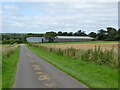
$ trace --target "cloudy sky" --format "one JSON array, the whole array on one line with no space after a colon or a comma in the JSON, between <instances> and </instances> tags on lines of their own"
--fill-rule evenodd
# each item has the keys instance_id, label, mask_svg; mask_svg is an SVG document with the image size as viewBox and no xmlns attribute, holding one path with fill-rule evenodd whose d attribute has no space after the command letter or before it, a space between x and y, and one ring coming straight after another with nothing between
<instances>
[{"instance_id":1,"label":"cloudy sky","mask_svg":"<svg viewBox=\"0 0 120 90\"><path fill-rule=\"evenodd\" d=\"M106 27L110 27L110 26L115 28L118 29L118 3L116 2L2 2L2 10L0 10L0 16L2 16L0 19L2 19L2 32L5 33L44 33L49 31L53 31L58 32L58 31L69 32L76 32L77 30L81 30L86 31L86 33L92 32L96 32L101 29L106 29Z\"/></svg>"}]
</instances>

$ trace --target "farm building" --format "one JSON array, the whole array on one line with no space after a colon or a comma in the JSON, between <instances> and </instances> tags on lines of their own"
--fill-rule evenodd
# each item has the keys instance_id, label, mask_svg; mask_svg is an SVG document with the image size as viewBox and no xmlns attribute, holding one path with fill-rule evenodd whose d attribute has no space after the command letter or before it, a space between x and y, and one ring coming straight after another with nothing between
<instances>
[{"instance_id":1,"label":"farm building","mask_svg":"<svg viewBox=\"0 0 120 90\"><path fill-rule=\"evenodd\" d=\"M83 36L57 36L54 41L55 42L71 42L84 41L90 41L94 38Z\"/></svg>"},{"instance_id":2,"label":"farm building","mask_svg":"<svg viewBox=\"0 0 120 90\"><path fill-rule=\"evenodd\" d=\"M30 38L26 38L27 42L47 42L49 41L42 37L28 37Z\"/></svg>"},{"instance_id":3,"label":"farm building","mask_svg":"<svg viewBox=\"0 0 120 90\"><path fill-rule=\"evenodd\" d=\"M83 36L57 36L56 38L55 36L54 42L72 42L85 41L90 41L94 38ZM29 37L28 39L27 37L27 42L49 42L49 40L44 39L46 38L40 37Z\"/></svg>"}]
</instances>

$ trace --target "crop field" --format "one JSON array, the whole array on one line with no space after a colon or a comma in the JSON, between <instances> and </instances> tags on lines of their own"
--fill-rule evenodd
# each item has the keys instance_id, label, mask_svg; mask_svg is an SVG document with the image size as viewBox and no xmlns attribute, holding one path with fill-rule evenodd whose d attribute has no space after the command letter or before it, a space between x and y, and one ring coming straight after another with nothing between
<instances>
[{"instance_id":1,"label":"crop field","mask_svg":"<svg viewBox=\"0 0 120 90\"><path fill-rule=\"evenodd\" d=\"M62 48L60 49L72 48L70 47L77 49L83 49L87 50L88 49L92 49L96 47L94 46L99 46L102 48L100 49L106 50L104 49L111 50L109 49L114 48L117 52L118 48L118 43L117 42L115 43L88 43L74 44L52 44L48 45L50 44L46 45L42 45L45 46L53 48Z\"/></svg>"},{"instance_id":2,"label":"crop field","mask_svg":"<svg viewBox=\"0 0 120 90\"><path fill-rule=\"evenodd\" d=\"M110 43L111 42L107 43L109 42L105 43L100 43L96 42L98 43L83 43L79 44L81 43L75 44L77 43L73 44L31 44L34 46L42 48L49 51L49 52L53 52L58 54L62 56L66 56L80 60L89 61L91 62L92 61L99 64L106 64L113 67L114 65L115 67L118 66L118 42L114 42Z\"/></svg>"}]
</instances>

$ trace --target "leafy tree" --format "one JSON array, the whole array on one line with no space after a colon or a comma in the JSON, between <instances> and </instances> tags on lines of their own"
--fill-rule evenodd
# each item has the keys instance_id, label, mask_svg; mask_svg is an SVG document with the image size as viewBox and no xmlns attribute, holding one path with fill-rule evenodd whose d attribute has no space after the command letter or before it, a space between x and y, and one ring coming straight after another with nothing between
<instances>
[{"instance_id":1,"label":"leafy tree","mask_svg":"<svg viewBox=\"0 0 120 90\"><path fill-rule=\"evenodd\" d=\"M70 32L66 35L70 36L73 36L73 32Z\"/></svg>"},{"instance_id":2,"label":"leafy tree","mask_svg":"<svg viewBox=\"0 0 120 90\"><path fill-rule=\"evenodd\" d=\"M62 35L63 36L67 36L69 34L67 32L63 32Z\"/></svg>"},{"instance_id":3,"label":"leafy tree","mask_svg":"<svg viewBox=\"0 0 120 90\"><path fill-rule=\"evenodd\" d=\"M54 42L54 40L57 35L55 32L46 32L46 34L44 34L44 39L45 37L48 41L49 39L49 42Z\"/></svg>"},{"instance_id":4,"label":"leafy tree","mask_svg":"<svg viewBox=\"0 0 120 90\"><path fill-rule=\"evenodd\" d=\"M62 36L62 32L60 30L57 35L60 36Z\"/></svg>"},{"instance_id":5,"label":"leafy tree","mask_svg":"<svg viewBox=\"0 0 120 90\"><path fill-rule=\"evenodd\" d=\"M106 40L111 40L112 41L117 39L118 32L117 31L117 30L111 27L107 27L107 36Z\"/></svg>"},{"instance_id":6,"label":"leafy tree","mask_svg":"<svg viewBox=\"0 0 120 90\"><path fill-rule=\"evenodd\" d=\"M88 35L84 32L86 31L79 30L73 34L75 35L73 36L86 36Z\"/></svg>"},{"instance_id":7,"label":"leafy tree","mask_svg":"<svg viewBox=\"0 0 120 90\"><path fill-rule=\"evenodd\" d=\"M95 32L91 32L91 34L90 32L88 36L95 38L97 37L97 34Z\"/></svg>"},{"instance_id":8,"label":"leafy tree","mask_svg":"<svg viewBox=\"0 0 120 90\"><path fill-rule=\"evenodd\" d=\"M105 40L107 36L107 34L105 30L102 29L98 31L98 40Z\"/></svg>"}]
</instances>

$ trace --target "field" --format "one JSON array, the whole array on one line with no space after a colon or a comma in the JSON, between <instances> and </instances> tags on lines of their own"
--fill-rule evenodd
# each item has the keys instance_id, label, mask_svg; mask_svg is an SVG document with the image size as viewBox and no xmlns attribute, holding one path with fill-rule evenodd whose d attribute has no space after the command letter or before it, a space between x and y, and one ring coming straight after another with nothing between
<instances>
[{"instance_id":1,"label":"field","mask_svg":"<svg viewBox=\"0 0 120 90\"><path fill-rule=\"evenodd\" d=\"M55 44L53 45L66 44L90 44L94 43L92 44L97 43L118 43L118 41L82 41L78 42L61 42L49 43L39 43L41 44L48 45L52 45Z\"/></svg>"},{"instance_id":2,"label":"field","mask_svg":"<svg viewBox=\"0 0 120 90\"><path fill-rule=\"evenodd\" d=\"M70 47L77 49L86 49L84 50L88 49L96 48L94 47L96 46L100 46L103 50L108 49L109 50L114 47L114 48L117 52L118 48L118 43L117 42L115 43L87 43L75 44L77 43L73 44L54 44L42 45L45 46L55 48L62 48L60 49L72 48Z\"/></svg>"}]
</instances>

